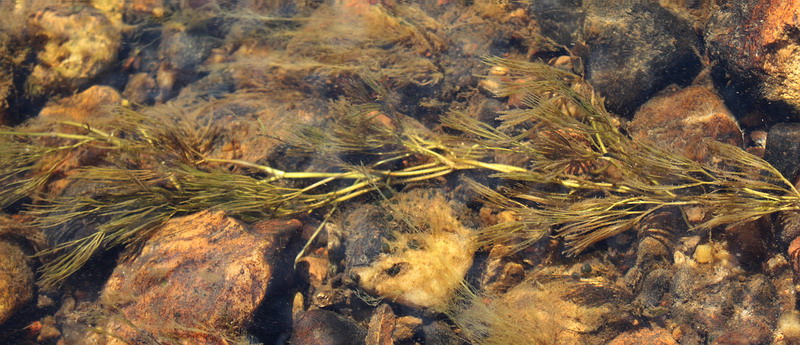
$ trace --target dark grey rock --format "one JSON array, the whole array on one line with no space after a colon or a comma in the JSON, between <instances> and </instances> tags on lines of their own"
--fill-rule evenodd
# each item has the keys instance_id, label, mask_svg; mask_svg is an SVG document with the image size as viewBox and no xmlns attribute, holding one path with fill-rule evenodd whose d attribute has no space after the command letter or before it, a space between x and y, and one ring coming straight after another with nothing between
<instances>
[{"instance_id":1,"label":"dark grey rock","mask_svg":"<svg viewBox=\"0 0 800 345\"><path fill-rule=\"evenodd\" d=\"M780 123L771 127L768 133L764 159L770 163L782 174L791 181L796 177L800 168L799 162L800 154L800 123Z\"/></svg>"},{"instance_id":2,"label":"dark grey rock","mask_svg":"<svg viewBox=\"0 0 800 345\"><path fill-rule=\"evenodd\" d=\"M296 345L356 345L365 344L366 330L359 326L353 321L335 312L322 309L314 309L306 312L295 322L293 333L289 343Z\"/></svg>"},{"instance_id":3,"label":"dark grey rock","mask_svg":"<svg viewBox=\"0 0 800 345\"><path fill-rule=\"evenodd\" d=\"M453 332L453 331L444 321L435 321L423 327L423 329L425 336L425 344L432 345L457 345L466 344L466 342Z\"/></svg>"},{"instance_id":4,"label":"dark grey rock","mask_svg":"<svg viewBox=\"0 0 800 345\"><path fill-rule=\"evenodd\" d=\"M369 266L378 256L383 251L384 241L389 235L389 231L390 227L385 216L385 212L376 206L370 205L364 205L357 208L348 215L344 223L344 230L347 235L345 243L345 265L348 269L360 266Z\"/></svg>"},{"instance_id":5,"label":"dark grey rock","mask_svg":"<svg viewBox=\"0 0 800 345\"><path fill-rule=\"evenodd\" d=\"M200 97L207 99L214 98L221 98L235 91L235 86L233 77L228 71L222 70L213 70L206 76L188 85L182 90L178 96L178 98L187 97L191 98Z\"/></svg>"},{"instance_id":6,"label":"dark grey rock","mask_svg":"<svg viewBox=\"0 0 800 345\"><path fill-rule=\"evenodd\" d=\"M168 62L172 69L184 71L194 71L210 54L212 49L220 45L221 41L219 39L206 35L196 33L192 31L182 31L168 32L171 30L166 29L159 50L159 55Z\"/></svg>"},{"instance_id":7,"label":"dark grey rock","mask_svg":"<svg viewBox=\"0 0 800 345\"><path fill-rule=\"evenodd\" d=\"M699 40L691 26L654 2L646 1L618 1L596 0L586 4L586 18L583 26L585 39L589 49L586 63L588 79L600 94L606 98L606 104L609 110L623 116L631 116L636 109L658 91L671 84L688 84L699 72L701 65L695 52L699 45Z\"/></svg>"},{"instance_id":8,"label":"dark grey rock","mask_svg":"<svg viewBox=\"0 0 800 345\"><path fill-rule=\"evenodd\" d=\"M643 280L639 295L635 298L635 303L647 310L660 307L663 296L669 292L672 277L670 271L665 269L657 269L650 272Z\"/></svg>"},{"instance_id":9,"label":"dark grey rock","mask_svg":"<svg viewBox=\"0 0 800 345\"><path fill-rule=\"evenodd\" d=\"M583 4L583 0L543 0L539 1L533 1L530 6L530 10L535 16L539 24L543 35L552 39L560 44L569 47L580 40L584 17Z\"/></svg>"}]
</instances>

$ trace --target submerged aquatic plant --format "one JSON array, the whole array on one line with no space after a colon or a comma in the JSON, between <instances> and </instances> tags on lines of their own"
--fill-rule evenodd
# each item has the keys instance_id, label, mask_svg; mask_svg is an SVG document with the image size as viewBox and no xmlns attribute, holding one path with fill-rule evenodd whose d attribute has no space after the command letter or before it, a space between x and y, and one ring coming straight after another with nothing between
<instances>
[{"instance_id":1,"label":"submerged aquatic plant","mask_svg":"<svg viewBox=\"0 0 800 345\"><path fill-rule=\"evenodd\" d=\"M528 230L521 243L527 244L531 226L555 230L566 242L568 254L575 255L597 242L630 229L648 215L662 208L674 206L702 206L713 216L694 227L698 229L709 229L722 225L744 223L775 212L800 209L800 194L791 183L767 162L739 148L711 140L704 141L713 157L713 162L697 162L671 150L633 139L620 131L613 116L605 110L600 99L579 76L539 64L489 58L491 64L508 69L511 75L497 91L498 96L522 96L524 107L501 114L502 124L486 134L486 126L474 123L458 126L461 130L477 137L476 143L497 142L497 138L526 123L521 134L511 137L513 147L524 147L532 159L524 172L499 173L493 176L508 182L513 181L518 183L495 192L474 182L469 182L494 203L517 214L519 221L484 230L484 237L494 240L513 237L515 232ZM588 167L579 173L573 167L577 165Z\"/></svg>"},{"instance_id":2,"label":"submerged aquatic plant","mask_svg":"<svg viewBox=\"0 0 800 345\"><path fill-rule=\"evenodd\" d=\"M206 209L220 209L245 220L298 214L345 201L383 187L436 178L461 169L487 168L505 173L522 169L476 160L481 158L460 145L443 142L440 136L394 113L391 130L374 121L382 110L373 106L359 106L340 101L334 108L329 131L320 131L313 127L299 127L292 141L295 155L325 153L324 157L330 157L326 171L290 172L246 161L214 158L208 153L216 138L216 129L195 123L186 118L157 115L148 116L123 108L117 109L114 120L96 127L67 121L56 122L56 130L45 131L5 128L0 132L0 150L13 153L0 162L0 177L5 182L0 190L0 206L7 207L27 196L34 202L24 211L35 217L34 225L45 228L56 245L38 254L49 259L41 268L41 283L45 286L57 285L84 265L94 253L115 246L141 243L151 230L174 217ZM47 196L39 190L55 175L64 174L59 169L70 157L88 151L100 157L70 173L68 179L79 192L66 192L59 196ZM399 162L413 156L422 163L405 167L399 166ZM242 166L248 174L231 173L227 166ZM344 156L360 156L358 164L347 161ZM81 234L81 230L90 225L95 227L90 234Z\"/></svg>"},{"instance_id":3,"label":"submerged aquatic plant","mask_svg":"<svg viewBox=\"0 0 800 345\"><path fill-rule=\"evenodd\" d=\"M287 144L294 155L311 155L327 164L315 171L285 171L254 162L215 158L209 152L219 138L217 127L199 124L180 116L143 115L121 107L111 122L94 126L66 121L55 123L55 130L37 131L22 127L0 129L0 150L7 153L0 160L0 206L6 207L28 197L33 203L24 211L35 217L35 225L47 230L56 244L39 254L50 259L41 269L41 284L54 287L85 264L94 253L118 245L141 244L151 230L174 217L206 209L220 209L245 220L299 214L346 201L381 188L437 178L459 170L478 169L489 171L507 186L496 191L472 181L467 181L490 201L517 214L517 220L481 230L479 244L514 240L520 247L539 240L553 229L566 240L568 254L577 254L599 241L627 230L648 214L665 207L695 205L707 207L714 216L697 227L704 228L747 221L778 211L800 209L800 193L768 163L735 147L709 141L716 163L699 163L659 147L631 139L619 130L614 117L604 109L602 101L579 75L543 64L491 58L486 63L509 72L495 90L498 96L522 97L523 107L500 114L497 127L453 111L441 120L449 132L431 131L397 111L385 89L367 75L353 98L361 102L340 100L331 104L331 116L322 130L319 126L299 126ZM41 189L73 155L90 150L101 157L68 176L74 185L97 191L48 196ZM524 157L523 164L500 164L494 160L499 154ZM76 237L77 229L89 223L96 226L91 234ZM380 102L370 102L364 90L377 94ZM231 173L230 166L240 166L245 173Z\"/></svg>"}]
</instances>

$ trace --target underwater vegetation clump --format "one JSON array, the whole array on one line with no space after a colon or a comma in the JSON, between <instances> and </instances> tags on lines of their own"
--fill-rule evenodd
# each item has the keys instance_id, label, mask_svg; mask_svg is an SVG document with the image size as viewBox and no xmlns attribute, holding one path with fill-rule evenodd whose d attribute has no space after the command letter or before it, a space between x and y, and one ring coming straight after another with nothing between
<instances>
[{"instance_id":1,"label":"underwater vegetation clump","mask_svg":"<svg viewBox=\"0 0 800 345\"><path fill-rule=\"evenodd\" d=\"M351 200L372 191L446 176L456 171L477 169L491 172L498 189L470 180L464 180L487 200L515 214L517 220L480 230L477 245L508 241L521 249L553 232L565 240L567 254L576 255L599 241L628 230L654 211L675 206L702 206L713 217L695 226L701 229L745 222L774 212L800 209L800 193L772 165L736 147L714 142L706 142L714 157L712 163L700 163L652 144L634 140L619 129L618 120L604 109L602 101L580 75L547 64L488 57L497 96L521 99L519 108L499 114L497 124L486 123L454 110L441 119L444 130L430 130L399 111L386 89L369 74L363 74L350 98L332 102L330 116L322 126L297 126L287 144L290 154L317 158L312 171L287 171L245 160L211 158L210 148L221 143L215 126L197 123L180 115L143 115L129 108L118 108L109 123L90 124L53 120L43 131L30 127L0 128L0 206L5 208L25 200L24 212L34 218L34 225L46 230L55 246L39 253L47 262L41 267L41 284L54 287L82 267L94 253L108 248L143 243L151 230L174 217L212 208L246 220L301 214ZM50 180L65 176L74 186L95 186L95 192L48 195L46 186ZM71 158L89 152L96 156L68 174L61 170ZM501 155L521 157L518 164L499 163ZM94 231L76 237L76 229L92 223Z\"/></svg>"},{"instance_id":2,"label":"underwater vegetation clump","mask_svg":"<svg viewBox=\"0 0 800 345\"><path fill-rule=\"evenodd\" d=\"M671 150L646 142L635 140L622 132L589 85L576 76L537 64L523 63L499 59L489 59L491 63L509 70L511 74L497 91L497 95L522 97L524 105L519 109L508 111L500 116L501 124L494 129L475 123L459 128L476 136L475 144L496 143L501 135L506 135L513 148L525 148L530 161L524 172L501 173L493 175L511 185L497 191L471 183L491 201L506 209L515 211L520 220L515 224L503 224L498 228L484 230L489 238L502 238L537 225L545 229L554 229L566 242L568 255L578 254L597 242L630 229L654 211L673 206L701 206L712 216L694 227L698 229L711 229L718 226L747 222L778 211L797 210L800 205L800 195L792 183L767 162L737 147L710 140L704 142L712 156L711 162L697 162ZM514 136L506 133L515 127L522 127L524 131ZM552 184L561 188L537 188L531 185Z\"/></svg>"}]
</instances>

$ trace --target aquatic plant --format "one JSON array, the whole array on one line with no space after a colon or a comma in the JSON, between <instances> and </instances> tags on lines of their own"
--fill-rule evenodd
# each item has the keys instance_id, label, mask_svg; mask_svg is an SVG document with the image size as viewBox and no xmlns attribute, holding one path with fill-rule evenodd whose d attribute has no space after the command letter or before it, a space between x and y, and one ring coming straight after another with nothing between
<instances>
[{"instance_id":1,"label":"aquatic plant","mask_svg":"<svg viewBox=\"0 0 800 345\"><path fill-rule=\"evenodd\" d=\"M293 143L295 155L323 153L330 158L328 171L289 172L245 161L210 158L208 154L217 130L179 117L173 118L163 115L146 116L126 108L117 109L113 120L98 127L61 120L49 131L26 130L22 128L0 130L0 149L10 153L0 161L0 178L4 183L0 193L0 206L7 207L25 197L33 198L25 212L35 217L34 225L47 230L56 246L38 253L44 257L54 257L41 267L41 284L52 287L82 267L95 252L115 246L139 243L146 238L149 231L173 217L206 209L219 209L246 220L303 213L331 204L345 201L387 185L397 185L439 177L460 169L487 168L508 173L518 168L479 161L476 155L460 145L443 143L437 135L397 115L394 129L380 126L375 120L375 106L361 106L339 101L326 132L310 126L298 128ZM95 190L89 193L66 193L60 196L45 195L40 189L75 155L90 151L101 158L70 173L69 179L78 190ZM412 156L421 164L405 167L387 167ZM365 158L357 165L338 158L358 153ZM76 238L75 234L89 223L96 227L91 234ZM224 168L231 165L245 168L248 174L232 173Z\"/></svg>"},{"instance_id":2,"label":"aquatic plant","mask_svg":"<svg viewBox=\"0 0 800 345\"><path fill-rule=\"evenodd\" d=\"M145 116L128 108L120 108L109 123L91 125L59 120L40 131L24 127L0 129L0 150L7 153L0 158L0 206L5 208L25 198L32 200L24 211L36 218L33 224L47 230L56 245L38 254L49 259L41 269L41 284L53 287L78 270L94 253L114 246L138 244L147 238L149 231L173 217L207 209L220 209L245 220L300 214L343 202L382 188L438 178L459 170L481 169L503 184L497 190L470 180L465 182L483 194L486 200L515 213L517 220L481 230L478 245L504 241L514 243L520 248L538 240L553 230L566 241L568 254L577 254L599 241L629 229L647 215L664 207L697 205L706 208L713 216L696 227L705 228L748 221L778 211L800 209L800 192L766 162L738 148L715 142L706 142L715 157L714 163L699 163L659 147L631 139L619 129L614 117L605 110L601 99L579 75L545 64L490 58L485 62L506 74L497 79L496 95L522 98L522 107L500 114L496 127L454 110L442 118L444 131L431 131L400 112L388 91L369 74L353 85L350 99L332 102L328 121L321 126L298 126L288 144L292 155L310 155L326 164L314 171L286 171L249 161L213 158L208 152L220 140L215 126L199 124L179 114ZM95 190L89 193L64 193L60 196L47 195L42 189L52 177L62 175L68 161L83 151L99 157L68 175L77 190ZM495 158L501 154L523 157L521 164L500 164ZM75 236L88 223L95 227L89 235ZM242 168L237 174L226 168L233 166Z\"/></svg>"},{"instance_id":3,"label":"aquatic plant","mask_svg":"<svg viewBox=\"0 0 800 345\"><path fill-rule=\"evenodd\" d=\"M497 91L498 95L523 97L524 107L501 114L502 123L490 135L482 134L486 127L474 124L460 127L463 131L478 136L476 143L495 142L498 135L518 124L528 122L522 135L514 137L515 147L525 147L532 159L524 172L501 173L493 175L511 185L496 192L470 181L493 203L517 213L519 221L484 230L484 237L494 239L507 238L517 231L530 230L531 226L555 230L566 242L568 254L575 255L601 240L628 230L655 211L672 206L702 206L711 216L694 229L711 229L717 226L747 222L772 213L800 208L800 195L793 185L771 165L739 148L711 140L704 141L713 157L713 161L708 163L691 160L678 153L653 144L632 139L621 131L589 85L578 76L538 64L490 58L490 64L508 69L511 75ZM556 185L560 187L531 188L531 183Z\"/></svg>"}]
</instances>

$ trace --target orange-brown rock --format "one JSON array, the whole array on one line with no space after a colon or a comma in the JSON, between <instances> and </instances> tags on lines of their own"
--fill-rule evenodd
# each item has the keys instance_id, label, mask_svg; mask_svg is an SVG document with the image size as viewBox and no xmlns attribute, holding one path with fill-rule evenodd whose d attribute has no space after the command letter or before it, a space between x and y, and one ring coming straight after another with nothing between
<instances>
[{"instance_id":1,"label":"orange-brown rock","mask_svg":"<svg viewBox=\"0 0 800 345\"><path fill-rule=\"evenodd\" d=\"M70 120L78 122L85 122L95 116L100 112L121 104L122 98L119 93L113 87L95 85L78 94L51 103L41 110L39 116L44 118L47 117L55 117L64 120Z\"/></svg>"},{"instance_id":2,"label":"orange-brown rock","mask_svg":"<svg viewBox=\"0 0 800 345\"><path fill-rule=\"evenodd\" d=\"M49 7L36 13L29 21L30 26L37 36L43 38L46 42L43 48L37 55L37 61L27 81L27 90L33 95L41 95L53 92L71 91L85 84L90 80L110 68L115 61L121 44L121 31L101 12L89 7L74 6L66 5Z\"/></svg>"},{"instance_id":3,"label":"orange-brown rock","mask_svg":"<svg viewBox=\"0 0 800 345\"><path fill-rule=\"evenodd\" d=\"M135 13L140 13L149 14L155 17L162 17L165 13L165 1L161 0L132 0L126 4L129 9Z\"/></svg>"},{"instance_id":4,"label":"orange-brown rock","mask_svg":"<svg viewBox=\"0 0 800 345\"><path fill-rule=\"evenodd\" d=\"M34 276L29 255L33 253L29 250L42 250L48 245L45 236L39 229L23 224L17 216L8 217L0 214L0 325L7 321L15 312L28 303L34 297Z\"/></svg>"},{"instance_id":5,"label":"orange-brown rock","mask_svg":"<svg viewBox=\"0 0 800 345\"><path fill-rule=\"evenodd\" d=\"M608 343L608 345L627 345L631 344L644 345L677 345L677 343L670 332L665 329L655 326L651 328L649 327L626 332L621 334Z\"/></svg>"},{"instance_id":6,"label":"orange-brown rock","mask_svg":"<svg viewBox=\"0 0 800 345\"><path fill-rule=\"evenodd\" d=\"M411 339L423 328L423 320L417 317L409 315L397 317L395 321L395 325L394 330L392 336L393 341L398 343L402 343Z\"/></svg>"},{"instance_id":7,"label":"orange-brown rock","mask_svg":"<svg viewBox=\"0 0 800 345\"><path fill-rule=\"evenodd\" d=\"M495 244L490 251L486 263L486 269L481 278L481 285L485 291L499 295L505 292L519 283L523 280L525 274L523 265L515 261L514 255L514 248L503 244Z\"/></svg>"},{"instance_id":8,"label":"orange-brown rock","mask_svg":"<svg viewBox=\"0 0 800 345\"><path fill-rule=\"evenodd\" d=\"M0 325L5 322L21 307L30 301L33 296L33 285L34 279L33 272L28 265L26 253L20 247L14 243L0 238Z\"/></svg>"},{"instance_id":9,"label":"orange-brown rock","mask_svg":"<svg viewBox=\"0 0 800 345\"><path fill-rule=\"evenodd\" d=\"M369 322L367 334L365 338L365 345L392 345L394 344L392 336L395 329L396 316L390 306L384 303L376 308Z\"/></svg>"},{"instance_id":10,"label":"orange-brown rock","mask_svg":"<svg viewBox=\"0 0 800 345\"><path fill-rule=\"evenodd\" d=\"M289 233L302 226L298 220L270 220L248 226L227 216L222 212L203 211L192 215L174 219L155 231L134 259L121 261L102 290L101 301L111 314L99 325L104 334L112 335L100 341L106 344L140 343L144 339L158 339L160 344L228 344L226 339L241 331L265 296L269 282L273 277L275 256L281 251Z\"/></svg>"},{"instance_id":11,"label":"orange-brown rock","mask_svg":"<svg viewBox=\"0 0 800 345\"><path fill-rule=\"evenodd\" d=\"M800 111L800 46L795 35L800 28L800 0L748 0L744 1L727 1L709 22L705 37L708 49L712 57L722 62L723 67L728 70L736 81L744 82L755 81L753 91L770 101L784 103L793 107L796 112Z\"/></svg>"},{"instance_id":12,"label":"orange-brown rock","mask_svg":"<svg viewBox=\"0 0 800 345\"><path fill-rule=\"evenodd\" d=\"M788 250L787 250L791 260L792 266L795 272L800 272L800 237L796 237L789 245Z\"/></svg>"},{"instance_id":13,"label":"orange-brown rock","mask_svg":"<svg viewBox=\"0 0 800 345\"><path fill-rule=\"evenodd\" d=\"M638 140L644 140L675 152L680 153L693 160L710 162L712 158L706 146L702 142L708 138L739 147L743 145L743 134L735 119L722 100L713 90L704 86L689 86L689 87L657 96L646 103L637 111L628 128L631 135Z\"/></svg>"}]
</instances>

